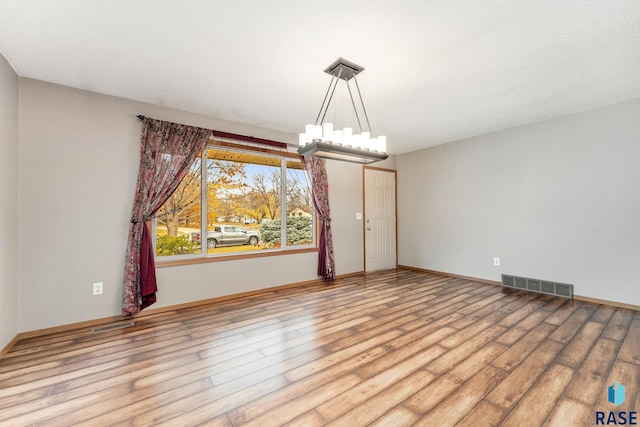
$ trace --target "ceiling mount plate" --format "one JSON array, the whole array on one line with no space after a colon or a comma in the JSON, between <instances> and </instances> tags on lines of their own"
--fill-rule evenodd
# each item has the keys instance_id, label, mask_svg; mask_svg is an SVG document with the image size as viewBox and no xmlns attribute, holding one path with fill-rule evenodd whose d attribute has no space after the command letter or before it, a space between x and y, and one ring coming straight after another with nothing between
<instances>
[{"instance_id":1,"label":"ceiling mount plate","mask_svg":"<svg viewBox=\"0 0 640 427\"><path fill-rule=\"evenodd\" d=\"M343 58L339 58L329 66L323 71L327 73L344 80L347 81L364 70L364 67L358 65Z\"/></svg>"}]
</instances>

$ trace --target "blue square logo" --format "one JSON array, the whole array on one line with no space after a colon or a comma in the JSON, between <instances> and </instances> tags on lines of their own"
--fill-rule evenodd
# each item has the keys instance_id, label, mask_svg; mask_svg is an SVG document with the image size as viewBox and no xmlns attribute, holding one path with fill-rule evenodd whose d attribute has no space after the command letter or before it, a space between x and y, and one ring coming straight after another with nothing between
<instances>
[{"instance_id":1,"label":"blue square logo","mask_svg":"<svg viewBox=\"0 0 640 427\"><path fill-rule=\"evenodd\" d=\"M616 406L621 405L625 400L625 389L623 385L616 381L615 385L608 386L608 401Z\"/></svg>"}]
</instances>

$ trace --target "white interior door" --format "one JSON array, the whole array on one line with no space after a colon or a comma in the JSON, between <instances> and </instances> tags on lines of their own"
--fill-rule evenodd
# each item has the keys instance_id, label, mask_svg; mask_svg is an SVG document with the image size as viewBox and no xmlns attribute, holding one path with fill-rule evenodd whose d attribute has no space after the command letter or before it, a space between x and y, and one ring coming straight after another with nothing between
<instances>
[{"instance_id":1,"label":"white interior door","mask_svg":"<svg viewBox=\"0 0 640 427\"><path fill-rule=\"evenodd\" d=\"M364 168L365 192L365 271L369 272L396 267L396 189L395 172L383 170Z\"/></svg>"}]
</instances>

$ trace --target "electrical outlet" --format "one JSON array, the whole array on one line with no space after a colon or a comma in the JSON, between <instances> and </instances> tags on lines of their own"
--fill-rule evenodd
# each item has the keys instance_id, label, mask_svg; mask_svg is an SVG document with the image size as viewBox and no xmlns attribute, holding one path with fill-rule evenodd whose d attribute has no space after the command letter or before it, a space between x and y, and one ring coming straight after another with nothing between
<instances>
[{"instance_id":1,"label":"electrical outlet","mask_svg":"<svg viewBox=\"0 0 640 427\"><path fill-rule=\"evenodd\" d=\"M498 257L494 257L494 266L500 266L500 258Z\"/></svg>"},{"instance_id":2,"label":"electrical outlet","mask_svg":"<svg viewBox=\"0 0 640 427\"><path fill-rule=\"evenodd\" d=\"M96 282L98 283L93 283L93 295L98 295L103 294L103 283L101 282Z\"/></svg>"}]
</instances>

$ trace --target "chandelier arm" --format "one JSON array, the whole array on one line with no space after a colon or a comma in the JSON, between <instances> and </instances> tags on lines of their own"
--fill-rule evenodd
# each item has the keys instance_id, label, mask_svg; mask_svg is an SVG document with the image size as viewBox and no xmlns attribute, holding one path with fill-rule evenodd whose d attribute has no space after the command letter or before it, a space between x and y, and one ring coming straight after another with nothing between
<instances>
[{"instance_id":1,"label":"chandelier arm","mask_svg":"<svg viewBox=\"0 0 640 427\"><path fill-rule=\"evenodd\" d=\"M334 83L333 88L332 90L325 108L321 118L320 123L316 123L316 125L325 123L324 122L324 121L326 114L327 113L334 94L336 88L340 78L341 78L342 72L342 68L341 68L338 73L332 80L330 84ZM326 100L326 96L325 94L325 98Z\"/></svg>"},{"instance_id":2,"label":"chandelier arm","mask_svg":"<svg viewBox=\"0 0 640 427\"><path fill-rule=\"evenodd\" d=\"M346 83L351 101L353 106L355 115L360 129L360 132L363 132L362 126L358 112L356 106L353 96L348 80L347 79Z\"/></svg>"},{"instance_id":3,"label":"chandelier arm","mask_svg":"<svg viewBox=\"0 0 640 427\"><path fill-rule=\"evenodd\" d=\"M371 125L370 124L366 110L365 106L357 80L355 76L355 74L353 77L356 87L360 101L368 128L369 132L372 133Z\"/></svg>"},{"instance_id":4,"label":"chandelier arm","mask_svg":"<svg viewBox=\"0 0 640 427\"><path fill-rule=\"evenodd\" d=\"M322 122L319 123L320 117L322 115L324 121L324 115L322 114L324 110L326 116L326 111L328 107L327 99L331 90L331 86L334 85L334 91L335 89L334 81L337 85L337 79L334 77L332 77L327 90L320 109L317 116L315 123L315 125L321 124ZM330 102L331 98L330 100L329 98L329 104ZM326 103L326 107L325 109L325 105Z\"/></svg>"},{"instance_id":5,"label":"chandelier arm","mask_svg":"<svg viewBox=\"0 0 640 427\"><path fill-rule=\"evenodd\" d=\"M331 94L328 101L320 122L319 124L325 123L324 122L324 121L327 111L328 113L329 106L331 102L336 88L339 81L339 77L336 78L332 80L335 80L335 84L333 86L333 90L332 88Z\"/></svg>"}]
</instances>

